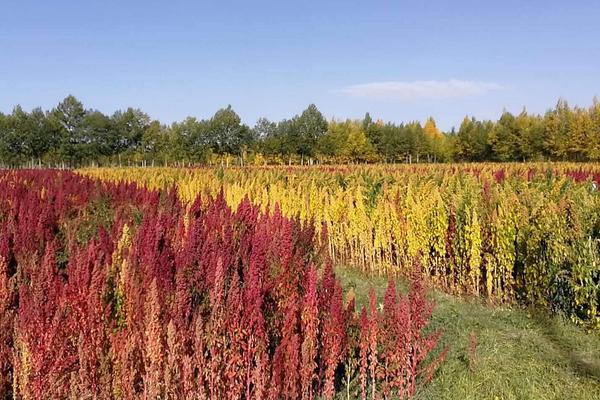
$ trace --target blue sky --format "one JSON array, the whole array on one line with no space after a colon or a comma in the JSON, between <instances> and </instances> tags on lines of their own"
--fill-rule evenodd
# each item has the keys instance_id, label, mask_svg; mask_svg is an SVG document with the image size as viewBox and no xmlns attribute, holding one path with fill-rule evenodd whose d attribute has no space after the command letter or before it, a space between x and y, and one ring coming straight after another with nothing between
<instances>
[{"instance_id":1,"label":"blue sky","mask_svg":"<svg viewBox=\"0 0 600 400\"><path fill-rule=\"evenodd\" d=\"M192 116L205 118L229 103L249 125L262 115L276 121L299 113L312 102L329 118L360 118L368 110L373 117L396 122L418 120L433 116L444 130L459 124L466 113L479 118L497 118L503 109L518 113L524 105L532 112L544 112L560 98L586 107L600 91L600 2L594 1L301 1L64 1L3 1L0 17L0 110L9 113L14 105L52 107L68 94L74 94L88 107L108 113L133 105L166 123Z\"/></svg>"}]
</instances>

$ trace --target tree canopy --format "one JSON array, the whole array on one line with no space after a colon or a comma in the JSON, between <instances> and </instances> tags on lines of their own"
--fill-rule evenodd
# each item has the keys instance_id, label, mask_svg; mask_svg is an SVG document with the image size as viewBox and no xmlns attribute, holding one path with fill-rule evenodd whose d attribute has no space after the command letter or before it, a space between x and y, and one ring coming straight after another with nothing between
<instances>
[{"instance_id":1,"label":"tree canopy","mask_svg":"<svg viewBox=\"0 0 600 400\"><path fill-rule=\"evenodd\" d=\"M75 96L69 95L51 110L35 108L28 112L18 105L8 114L0 113L0 166L9 167L40 165L63 165L72 167L92 164L109 165L150 163L187 165L217 163L296 163L301 164L332 163L490 161L530 161L541 160L600 161L600 102L595 98L590 107L571 107L562 100L543 115L531 114L524 110L516 116L505 110L496 121L465 117L457 130L441 131L432 116L422 123L418 121L397 124L373 119L369 113L359 120L327 120L313 103L293 117L276 122L261 117L252 128L246 125L230 105L215 112L211 118L199 120L192 116L169 125L154 120L140 109L129 108L107 115L98 110L88 109Z\"/></svg>"}]
</instances>

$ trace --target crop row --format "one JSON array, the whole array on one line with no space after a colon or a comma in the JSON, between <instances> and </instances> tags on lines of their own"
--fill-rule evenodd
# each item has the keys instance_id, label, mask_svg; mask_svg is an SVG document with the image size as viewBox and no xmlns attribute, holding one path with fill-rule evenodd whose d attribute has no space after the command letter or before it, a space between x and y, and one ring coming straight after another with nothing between
<instances>
[{"instance_id":1,"label":"crop row","mask_svg":"<svg viewBox=\"0 0 600 400\"><path fill-rule=\"evenodd\" d=\"M575 321L599 328L600 271L600 166L596 164L507 164L392 166L293 167L168 169L162 168L136 169L90 169L82 173L111 181L137 182L151 188L176 187L183 201L190 202L199 194L215 195L221 191L228 204L234 208L247 198L264 210L278 204L285 216L298 219L304 224L323 226L328 232L326 245L334 264L356 268L372 274L405 272L416 258L425 277L449 292L484 296L496 302L520 302L563 312Z\"/></svg>"},{"instance_id":2,"label":"crop row","mask_svg":"<svg viewBox=\"0 0 600 400\"><path fill-rule=\"evenodd\" d=\"M198 196L188 204L181 202L174 190L155 191L130 183L108 183L67 172L39 171L0 172L0 304L0 398L47 399L76 398L217 399L295 399L330 398L342 390L347 398L410 397L434 372L446 353L435 349L442 332L425 332L434 305L426 299L424 288L415 273L408 295L399 294L391 282L381 305L371 293L369 306L356 313L353 298L344 295L327 256L325 233L282 215L278 206L264 211L244 200L233 210L222 197Z\"/></svg>"}]
</instances>

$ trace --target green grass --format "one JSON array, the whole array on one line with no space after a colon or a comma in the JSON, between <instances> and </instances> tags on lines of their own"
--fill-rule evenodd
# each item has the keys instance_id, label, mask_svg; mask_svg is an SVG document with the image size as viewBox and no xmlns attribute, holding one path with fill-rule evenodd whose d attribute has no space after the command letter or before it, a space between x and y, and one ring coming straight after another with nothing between
<instances>
[{"instance_id":1,"label":"green grass","mask_svg":"<svg viewBox=\"0 0 600 400\"><path fill-rule=\"evenodd\" d=\"M537 400L554 399L587 399L600 400L600 334L588 333L559 317L553 317L521 309L487 305L476 299L463 299L437 292L431 292L437 304L431 323L432 329L444 328L443 346L450 345L450 351L448 357L431 382L419 391L416 399L533 399ZM373 287L381 300L387 284L386 278L369 278L348 269L338 269L336 273L346 290L354 290L358 306L366 305L369 289ZM475 334L478 342L474 368L469 368L468 345L471 332ZM406 286L399 282L398 286L405 290Z\"/></svg>"}]
</instances>

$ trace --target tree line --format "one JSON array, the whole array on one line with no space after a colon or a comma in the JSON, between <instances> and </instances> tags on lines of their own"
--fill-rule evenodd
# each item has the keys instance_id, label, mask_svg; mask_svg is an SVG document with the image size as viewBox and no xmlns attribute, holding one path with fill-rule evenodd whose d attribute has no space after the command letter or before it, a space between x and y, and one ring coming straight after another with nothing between
<instances>
[{"instance_id":1,"label":"tree line","mask_svg":"<svg viewBox=\"0 0 600 400\"><path fill-rule=\"evenodd\" d=\"M199 120L193 117L167 125L151 118L141 110L130 108L107 115L97 110L88 109L71 94L50 111L36 108L28 112L17 105L10 114L0 113L0 165L6 167L35 166L134 165L189 165L222 163L233 164L283 164L405 162L498 161L532 161L549 160L572 161L600 161L600 103L596 98L589 108L571 107L563 100L542 115L531 114L524 110L516 116L505 110L497 121L465 117L458 129L442 132L431 117L423 123L416 121L399 124L372 119L368 112L362 120L327 120L313 103L299 115L276 122L261 117L253 127L245 125L231 106L218 110L211 118Z\"/></svg>"}]
</instances>

